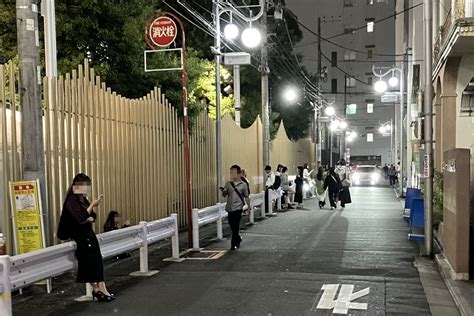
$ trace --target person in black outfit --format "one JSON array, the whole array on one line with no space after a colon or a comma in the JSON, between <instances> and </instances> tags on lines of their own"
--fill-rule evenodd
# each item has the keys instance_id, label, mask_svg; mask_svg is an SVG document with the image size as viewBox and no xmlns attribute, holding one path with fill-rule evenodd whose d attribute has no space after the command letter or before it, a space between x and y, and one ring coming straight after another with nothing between
<instances>
[{"instance_id":1,"label":"person in black outfit","mask_svg":"<svg viewBox=\"0 0 474 316\"><path fill-rule=\"evenodd\" d=\"M331 210L332 210L337 207L336 202L335 202L339 193L339 191L341 187L341 181L339 177L335 172L335 171L334 167L330 167L329 173L326 177L324 184L324 189L328 188L329 198L331 206Z\"/></svg>"},{"instance_id":2,"label":"person in black outfit","mask_svg":"<svg viewBox=\"0 0 474 316\"><path fill-rule=\"evenodd\" d=\"M110 302L116 297L109 293L104 282L104 274L102 256L97 238L92 228L92 223L95 221L96 215L93 209L101 203L102 196L89 202L86 196L91 194L91 180L86 174L79 174L75 176L72 184L67 193L62 212L58 229L57 235L59 239L66 240L73 239L77 244L76 257L78 262L77 279L77 283L90 283L93 288L93 297L98 299L101 302Z\"/></svg>"},{"instance_id":3,"label":"person in black outfit","mask_svg":"<svg viewBox=\"0 0 474 316\"><path fill-rule=\"evenodd\" d=\"M110 232L108 231L118 230L119 228L118 224L120 220L120 215L117 211L113 210L112 209L109 213L103 228L104 228L104 232ZM123 259L131 257L131 255L128 251L119 255L115 256L116 259ZM125 225L121 228L126 228Z\"/></svg>"},{"instance_id":4,"label":"person in black outfit","mask_svg":"<svg viewBox=\"0 0 474 316\"><path fill-rule=\"evenodd\" d=\"M295 185L296 183L294 202L298 204L297 205L298 209L303 207L303 185L304 181L303 176L303 172L304 170L302 166L298 166L297 169L298 170L297 175L295 179Z\"/></svg>"}]
</instances>

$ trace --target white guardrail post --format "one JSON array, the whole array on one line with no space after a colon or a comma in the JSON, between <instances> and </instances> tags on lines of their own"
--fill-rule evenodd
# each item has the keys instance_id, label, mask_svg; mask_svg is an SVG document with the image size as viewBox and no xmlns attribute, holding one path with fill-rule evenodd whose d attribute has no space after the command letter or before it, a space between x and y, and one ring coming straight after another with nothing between
<instances>
[{"instance_id":1,"label":"white guardrail post","mask_svg":"<svg viewBox=\"0 0 474 316\"><path fill-rule=\"evenodd\" d=\"M146 221L142 221L138 223L141 228L140 237L142 241L142 244L139 249L140 261L140 271L134 272L129 275L134 276L151 276L156 274L160 271L154 270L147 270L149 269L148 262L148 241L147 234L148 236L147 225L146 227L147 222Z\"/></svg>"},{"instance_id":2,"label":"white guardrail post","mask_svg":"<svg viewBox=\"0 0 474 316\"><path fill-rule=\"evenodd\" d=\"M185 260L184 258L180 258L179 237L178 218L178 214L174 213L169 216L173 219L174 230L174 234L171 238L172 253L172 257L164 259L164 261L181 262Z\"/></svg>"},{"instance_id":3,"label":"white guardrail post","mask_svg":"<svg viewBox=\"0 0 474 316\"><path fill-rule=\"evenodd\" d=\"M10 275L10 265L11 265L9 256L0 256L0 315L11 316L12 314L11 288Z\"/></svg>"},{"instance_id":4,"label":"white guardrail post","mask_svg":"<svg viewBox=\"0 0 474 316\"><path fill-rule=\"evenodd\" d=\"M276 191L278 195L277 202L277 211L281 211L282 209L282 193L281 188Z\"/></svg>"},{"instance_id":5,"label":"white guardrail post","mask_svg":"<svg viewBox=\"0 0 474 316\"><path fill-rule=\"evenodd\" d=\"M268 199L268 204L269 208L267 216L271 217L276 216L278 215L276 214L274 214L273 211L274 206L273 205L273 200L276 195L276 191L271 189L269 190Z\"/></svg>"},{"instance_id":6,"label":"white guardrail post","mask_svg":"<svg viewBox=\"0 0 474 316\"><path fill-rule=\"evenodd\" d=\"M216 223L217 229L217 238L218 240L222 240L223 238L223 226L221 206L219 202L217 205L218 209L218 219Z\"/></svg>"},{"instance_id":7,"label":"white guardrail post","mask_svg":"<svg viewBox=\"0 0 474 316\"><path fill-rule=\"evenodd\" d=\"M199 245L199 223L198 221L199 217L198 213L198 209L193 209L192 212L192 227L193 247L193 251L198 251L202 250Z\"/></svg>"}]
</instances>

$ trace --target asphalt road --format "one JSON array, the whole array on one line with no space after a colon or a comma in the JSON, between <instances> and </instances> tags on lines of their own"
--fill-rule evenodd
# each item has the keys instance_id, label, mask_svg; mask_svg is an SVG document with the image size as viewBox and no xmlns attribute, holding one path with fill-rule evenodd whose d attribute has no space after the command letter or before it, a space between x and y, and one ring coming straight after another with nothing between
<instances>
[{"instance_id":1,"label":"asphalt road","mask_svg":"<svg viewBox=\"0 0 474 316\"><path fill-rule=\"evenodd\" d=\"M79 287L68 281L62 281L66 291L50 295L29 296L15 302L14 309L16 315L332 315L331 299L323 300L323 285L354 285L353 293L369 288L370 293L351 302L360 304L352 306L347 313L351 315L430 315L429 307L416 269L413 265L414 257L419 253L416 244L407 240L407 225L401 216L401 205L395 197L393 190L388 188L351 187L353 202L343 211L318 210L316 200L305 201L305 209L281 213L244 230L242 248L237 251L227 252L218 259L203 260L191 259L181 263L163 264L160 259L168 254L162 249L156 249L150 263L151 268L159 267L161 272L153 277L140 279L124 277L136 263L136 259L121 263L113 263L107 270L112 290L117 293L118 299L111 303L76 303L71 300L71 288ZM208 243L206 250L227 251L230 245L229 240ZM333 298L344 306L344 294L338 286ZM331 309L318 309L322 301L326 301ZM359 310L352 307L364 308L363 303L367 304L366 309ZM211 226L210 233L216 232Z\"/></svg>"}]
</instances>

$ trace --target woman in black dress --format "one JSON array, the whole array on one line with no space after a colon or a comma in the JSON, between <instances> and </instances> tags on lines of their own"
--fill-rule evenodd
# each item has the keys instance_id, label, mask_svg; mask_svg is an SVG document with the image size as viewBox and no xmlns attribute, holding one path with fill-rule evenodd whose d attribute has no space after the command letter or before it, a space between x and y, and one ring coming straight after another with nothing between
<instances>
[{"instance_id":1,"label":"woman in black dress","mask_svg":"<svg viewBox=\"0 0 474 316\"><path fill-rule=\"evenodd\" d=\"M303 207L303 183L304 185L303 172L304 170L302 166L298 166L297 169L298 170L295 181L296 186L295 193L294 202L297 203L299 209Z\"/></svg>"},{"instance_id":2,"label":"woman in black dress","mask_svg":"<svg viewBox=\"0 0 474 316\"><path fill-rule=\"evenodd\" d=\"M93 288L93 297L98 299L101 302L109 302L116 298L109 293L105 285L102 257L99 244L96 236L92 228L92 223L95 221L96 215L93 209L100 204L102 196L89 202L86 196L91 194L91 180L86 174L79 174L75 176L72 184L67 193L62 212L57 234L60 239L64 240L71 239L75 241L77 246L76 257L78 262L77 283L90 283Z\"/></svg>"},{"instance_id":3,"label":"woman in black dress","mask_svg":"<svg viewBox=\"0 0 474 316\"><path fill-rule=\"evenodd\" d=\"M341 181L339 177L335 171L334 167L330 167L329 173L326 177L324 184L324 189L328 188L329 198L331 206L331 210L332 210L337 207L336 202L341 186Z\"/></svg>"}]
</instances>

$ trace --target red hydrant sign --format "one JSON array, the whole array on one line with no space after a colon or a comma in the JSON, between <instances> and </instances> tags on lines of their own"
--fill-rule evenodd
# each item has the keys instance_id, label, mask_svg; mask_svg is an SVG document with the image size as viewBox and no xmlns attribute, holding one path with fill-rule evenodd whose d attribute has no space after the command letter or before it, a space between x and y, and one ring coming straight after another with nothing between
<instances>
[{"instance_id":1,"label":"red hydrant sign","mask_svg":"<svg viewBox=\"0 0 474 316\"><path fill-rule=\"evenodd\" d=\"M152 42L156 45L160 47L166 47L172 44L176 38L177 34L177 27L175 22L171 18L164 16L162 16L155 19L151 24L149 28L149 37Z\"/></svg>"}]
</instances>

